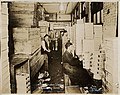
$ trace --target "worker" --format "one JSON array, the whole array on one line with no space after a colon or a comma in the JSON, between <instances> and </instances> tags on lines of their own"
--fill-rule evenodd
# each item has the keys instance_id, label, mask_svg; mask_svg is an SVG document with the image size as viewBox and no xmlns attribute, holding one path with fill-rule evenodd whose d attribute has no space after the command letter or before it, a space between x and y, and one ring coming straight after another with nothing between
<instances>
[{"instance_id":1,"label":"worker","mask_svg":"<svg viewBox=\"0 0 120 95\"><path fill-rule=\"evenodd\" d=\"M42 45L41 50L41 54L48 54L50 52L49 45L49 40L50 36L46 34L42 40L42 44L41 47Z\"/></svg>"},{"instance_id":2,"label":"worker","mask_svg":"<svg viewBox=\"0 0 120 95\"><path fill-rule=\"evenodd\" d=\"M43 70L48 72L48 65L49 61L50 57L49 59L50 53L49 44L49 40L50 36L47 34L42 38L41 49L41 53L44 57L45 62L43 66L44 69Z\"/></svg>"},{"instance_id":3,"label":"worker","mask_svg":"<svg viewBox=\"0 0 120 95\"><path fill-rule=\"evenodd\" d=\"M92 78L89 74L86 69L83 68L83 64L82 61L80 61L78 57L74 57L72 53L73 51L73 45L69 40L65 45L66 50L63 55L63 72L69 76L71 83L71 85L79 85L81 87L86 87L84 86L91 87L89 86L94 85L94 82Z\"/></svg>"}]
</instances>

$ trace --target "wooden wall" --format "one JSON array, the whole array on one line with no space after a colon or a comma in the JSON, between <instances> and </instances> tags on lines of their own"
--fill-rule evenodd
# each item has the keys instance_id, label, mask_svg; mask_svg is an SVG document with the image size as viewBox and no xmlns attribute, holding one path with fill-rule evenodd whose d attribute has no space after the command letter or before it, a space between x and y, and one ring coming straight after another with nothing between
<instances>
[{"instance_id":1,"label":"wooden wall","mask_svg":"<svg viewBox=\"0 0 120 95\"><path fill-rule=\"evenodd\" d=\"M32 2L25 2L27 3L23 2L13 2L9 3L9 16L10 16L9 18L10 22L10 26L13 27L29 27L33 26L34 14L34 3Z\"/></svg>"},{"instance_id":2,"label":"wooden wall","mask_svg":"<svg viewBox=\"0 0 120 95\"><path fill-rule=\"evenodd\" d=\"M103 5L103 34L104 38L116 37L116 32L117 34L116 30L117 32L117 2L104 2Z\"/></svg>"},{"instance_id":3,"label":"wooden wall","mask_svg":"<svg viewBox=\"0 0 120 95\"><path fill-rule=\"evenodd\" d=\"M9 64L8 49L8 9L7 5L9 4L6 3L2 3L1 6L1 19L2 23L1 27L2 31L1 42L1 52L2 66L2 85L1 83L2 87L2 93L10 93L10 79Z\"/></svg>"},{"instance_id":4,"label":"wooden wall","mask_svg":"<svg viewBox=\"0 0 120 95\"><path fill-rule=\"evenodd\" d=\"M2 85L1 87L2 83L2 81L1 83L2 79L2 71L1 73L2 68L1 59L1 51L0 54L0 95L2 91ZM0 4L0 23L1 21L1 2ZM0 51L1 49L1 39L0 41ZM1 22L0 25L0 31L2 30L1 27ZM0 33L0 40L1 38L1 32Z\"/></svg>"}]
</instances>

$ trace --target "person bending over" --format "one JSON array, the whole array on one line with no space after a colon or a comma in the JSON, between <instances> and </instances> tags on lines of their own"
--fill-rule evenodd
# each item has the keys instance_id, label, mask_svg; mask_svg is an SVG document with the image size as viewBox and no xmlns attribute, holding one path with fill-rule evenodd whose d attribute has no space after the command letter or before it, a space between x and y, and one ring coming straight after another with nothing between
<instances>
[{"instance_id":1,"label":"person bending over","mask_svg":"<svg viewBox=\"0 0 120 95\"><path fill-rule=\"evenodd\" d=\"M79 60L79 58L78 57L74 57L72 53L73 51L73 45L69 40L65 45L66 50L63 55L62 60L63 58L63 72L69 76L71 83L71 85L79 85L81 87L87 87L85 86L90 87L92 85L94 85L94 83L93 79L89 74L86 69L83 68L83 62Z\"/></svg>"}]
</instances>

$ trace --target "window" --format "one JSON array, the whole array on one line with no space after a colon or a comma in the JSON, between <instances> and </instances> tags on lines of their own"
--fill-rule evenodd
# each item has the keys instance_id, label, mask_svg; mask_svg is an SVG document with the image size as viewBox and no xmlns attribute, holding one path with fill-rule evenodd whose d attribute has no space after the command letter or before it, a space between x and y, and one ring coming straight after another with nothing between
<instances>
[{"instance_id":1,"label":"window","mask_svg":"<svg viewBox=\"0 0 120 95\"><path fill-rule=\"evenodd\" d=\"M102 18L103 20L103 2L92 2L91 5L91 22L93 22L95 24L102 24L103 22Z\"/></svg>"}]
</instances>

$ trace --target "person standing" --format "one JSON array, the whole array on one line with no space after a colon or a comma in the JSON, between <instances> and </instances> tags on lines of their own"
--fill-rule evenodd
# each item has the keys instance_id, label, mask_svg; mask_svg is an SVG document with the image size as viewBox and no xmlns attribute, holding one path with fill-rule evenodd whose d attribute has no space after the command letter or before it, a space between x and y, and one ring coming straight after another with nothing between
<instances>
[{"instance_id":1,"label":"person standing","mask_svg":"<svg viewBox=\"0 0 120 95\"><path fill-rule=\"evenodd\" d=\"M49 35L46 34L42 40L41 49L41 54L48 54L50 52L49 45L49 37L50 39Z\"/></svg>"},{"instance_id":2,"label":"person standing","mask_svg":"<svg viewBox=\"0 0 120 95\"><path fill-rule=\"evenodd\" d=\"M48 71L48 66L50 58L50 53L49 44L49 40L50 36L47 34L42 38L41 49L41 53L44 57L45 62L43 66L45 71Z\"/></svg>"}]
</instances>

